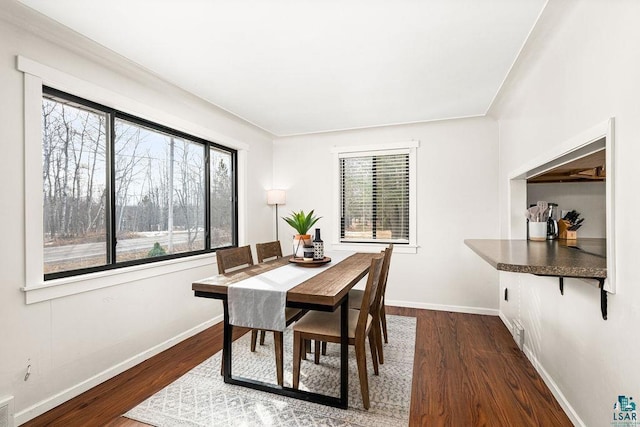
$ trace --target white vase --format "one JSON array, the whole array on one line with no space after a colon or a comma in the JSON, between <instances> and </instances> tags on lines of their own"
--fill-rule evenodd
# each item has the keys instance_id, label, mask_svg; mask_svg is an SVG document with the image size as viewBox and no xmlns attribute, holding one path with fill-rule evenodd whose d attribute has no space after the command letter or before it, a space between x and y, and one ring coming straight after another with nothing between
<instances>
[{"instance_id":1,"label":"white vase","mask_svg":"<svg viewBox=\"0 0 640 427\"><path fill-rule=\"evenodd\" d=\"M311 240L311 235L306 234L304 235L294 235L293 239L293 243L292 252L294 257L299 258L303 258L304 252L304 246L313 244Z\"/></svg>"}]
</instances>

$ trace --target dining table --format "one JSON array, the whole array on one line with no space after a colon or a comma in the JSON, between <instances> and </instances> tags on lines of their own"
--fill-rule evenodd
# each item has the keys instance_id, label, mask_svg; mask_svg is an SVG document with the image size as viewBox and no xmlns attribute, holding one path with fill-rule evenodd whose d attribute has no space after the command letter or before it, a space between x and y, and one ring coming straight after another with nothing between
<instances>
[{"instance_id":1,"label":"dining table","mask_svg":"<svg viewBox=\"0 0 640 427\"><path fill-rule=\"evenodd\" d=\"M209 277L192 283L192 289L196 297L219 299L223 304L223 374L224 382L335 407L346 409L348 405L348 365L349 344L348 331L349 291L368 273L374 253L355 253L332 264L318 274L295 285L286 292L286 306L303 310L334 311L340 309L341 335L340 364L340 392L338 397L279 385L247 378L232 374L232 338L233 326L230 322L228 296L229 286L268 272L272 275L278 273L278 269L290 264L290 257L283 257L230 272ZM306 265L297 264L299 268L314 268Z\"/></svg>"}]
</instances>

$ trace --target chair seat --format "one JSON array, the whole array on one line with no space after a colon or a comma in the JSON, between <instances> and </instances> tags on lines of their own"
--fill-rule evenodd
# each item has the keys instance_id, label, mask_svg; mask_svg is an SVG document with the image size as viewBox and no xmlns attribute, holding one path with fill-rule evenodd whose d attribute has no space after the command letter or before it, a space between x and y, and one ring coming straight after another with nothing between
<instances>
[{"instance_id":1,"label":"chair seat","mask_svg":"<svg viewBox=\"0 0 640 427\"><path fill-rule=\"evenodd\" d=\"M306 334L310 334L339 340L341 335L340 332L340 309L333 312L327 312L311 311L304 316L293 326L293 330L299 332ZM359 315L359 310L349 309L348 330L350 339L355 339L355 333ZM369 315L367 319L367 329L373 318Z\"/></svg>"},{"instance_id":2,"label":"chair seat","mask_svg":"<svg viewBox=\"0 0 640 427\"><path fill-rule=\"evenodd\" d=\"M349 304L350 308L359 310L361 308L363 296L364 296L364 292L363 290L355 289L351 289L349 292Z\"/></svg>"},{"instance_id":3,"label":"chair seat","mask_svg":"<svg viewBox=\"0 0 640 427\"><path fill-rule=\"evenodd\" d=\"M289 324L290 320L294 318L300 314L302 310L300 309L287 307L285 310L285 316L287 324Z\"/></svg>"}]
</instances>

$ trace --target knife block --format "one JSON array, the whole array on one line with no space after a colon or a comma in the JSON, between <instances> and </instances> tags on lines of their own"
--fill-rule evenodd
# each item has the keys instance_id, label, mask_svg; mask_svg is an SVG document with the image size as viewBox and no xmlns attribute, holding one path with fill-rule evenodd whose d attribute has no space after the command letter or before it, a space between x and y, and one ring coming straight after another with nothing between
<instances>
[{"instance_id":1,"label":"knife block","mask_svg":"<svg viewBox=\"0 0 640 427\"><path fill-rule=\"evenodd\" d=\"M576 240L577 238L577 232L576 230L572 231L567 229L572 225L567 221L566 221L562 219L558 221L559 231L559 239L570 240Z\"/></svg>"}]
</instances>

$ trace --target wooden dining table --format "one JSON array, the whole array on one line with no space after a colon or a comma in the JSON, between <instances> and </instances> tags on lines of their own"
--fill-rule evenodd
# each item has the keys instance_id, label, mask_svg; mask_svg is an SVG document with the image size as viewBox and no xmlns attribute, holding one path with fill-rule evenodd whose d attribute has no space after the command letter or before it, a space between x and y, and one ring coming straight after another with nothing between
<instances>
[{"instance_id":1,"label":"wooden dining table","mask_svg":"<svg viewBox=\"0 0 640 427\"><path fill-rule=\"evenodd\" d=\"M254 265L225 274L221 274L193 282L192 287L196 297L212 298L222 300L224 311L223 366L224 382L331 406L346 409L348 405L348 316L349 304L348 300L349 290L359 282L369 271L371 260L375 253L355 253L309 279L298 284L288 291L286 297L286 306L305 310L334 311L340 308L341 318L341 351L340 374L341 381L339 397L331 396L241 377L232 375L232 334L233 326L229 322L229 314L227 292L229 286L248 278L279 268L289 263L289 256ZM299 268L311 268L309 267L299 266Z\"/></svg>"}]
</instances>

